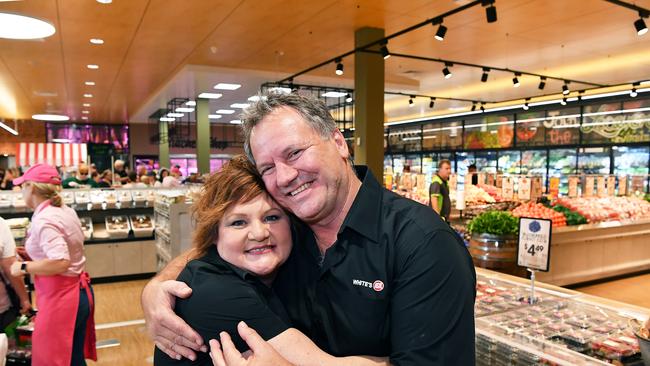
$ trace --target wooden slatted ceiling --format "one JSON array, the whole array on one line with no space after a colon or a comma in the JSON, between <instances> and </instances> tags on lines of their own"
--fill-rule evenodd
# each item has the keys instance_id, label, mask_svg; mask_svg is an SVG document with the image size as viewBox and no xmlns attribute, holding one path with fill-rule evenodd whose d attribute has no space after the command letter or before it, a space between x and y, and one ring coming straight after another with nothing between
<instances>
[{"instance_id":1,"label":"wooden slatted ceiling","mask_svg":"<svg viewBox=\"0 0 650 366\"><path fill-rule=\"evenodd\" d=\"M164 89L175 73L188 64L273 71L280 75L295 72L352 49L354 45L354 30L363 26L382 27L388 35L469 1L340 0L320 1L279 0L269 1L241 0L116 0L108 6L90 0L32 0L0 3L0 11L10 11L46 19L55 25L58 33L42 41L0 40L0 118L24 118L47 111L66 113L80 121L82 103L91 102L91 120L95 122L124 122L156 92ZM558 0L497 0L499 22L486 24L484 9L476 7L444 21L449 30L444 42L433 41L434 27L428 27L392 40L389 45L391 51L513 68L605 83L618 83L650 77L650 35L638 38L631 23L638 17L634 12L597 0L566 1ZM386 62L387 80L410 80L417 85L412 92L478 99L508 99L536 93L536 79L523 77L522 88L511 88L511 75L493 72L487 85L479 83L480 71L456 66L452 80L443 80L439 64L392 58ZM390 119L414 114L413 109L404 108L407 99L391 98L386 110ZM346 69L339 85L350 85L353 78L353 57L344 60ZM333 75L333 65L311 73L316 77ZM94 36L106 40L103 46L93 46L87 41ZM636 5L650 8L650 0L637 0ZM100 70L87 70L86 64L100 64ZM84 86L86 80L96 81L96 86ZM82 98L83 93L93 93L93 99ZM548 87L559 88L559 84L550 82ZM438 103L443 108L455 103Z\"/></svg>"}]
</instances>

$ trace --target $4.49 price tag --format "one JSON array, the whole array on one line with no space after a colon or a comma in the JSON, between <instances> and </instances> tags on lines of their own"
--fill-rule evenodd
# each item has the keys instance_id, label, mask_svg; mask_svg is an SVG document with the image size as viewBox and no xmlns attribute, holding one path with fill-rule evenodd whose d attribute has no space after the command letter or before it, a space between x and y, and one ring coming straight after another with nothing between
<instances>
[{"instance_id":1,"label":"$4.49 price tag","mask_svg":"<svg viewBox=\"0 0 650 366\"><path fill-rule=\"evenodd\" d=\"M552 221L545 219L528 218L522 217L519 221L519 235L517 255L517 265L531 269L545 272L549 271L550 255L551 233Z\"/></svg>"}]
</instances>

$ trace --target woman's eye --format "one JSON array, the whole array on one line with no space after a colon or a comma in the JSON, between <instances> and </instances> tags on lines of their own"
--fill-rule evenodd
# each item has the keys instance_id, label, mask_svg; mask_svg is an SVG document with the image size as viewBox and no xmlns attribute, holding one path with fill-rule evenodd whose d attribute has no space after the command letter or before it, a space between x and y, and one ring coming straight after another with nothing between
<instances>
[{"instance_id":1,"label":"woman's eye","mask_svg":"<svg viewBox=\"0 0 650 366\"><path fill-rule=\"evenodd\" d=\"M265 221L268 222L275 222L281 219L280 215L269 215L265 217Z\"/></svg>"},{"instance_id":2,"label":"woman's eye","mask_svg":"<svg viewBox=\"0 0 650 366\"><path fill-rule=\"evenodd\" d=\"M234 220L236 221L232 221L229 226L238 227L240 227L246 224L247 223L243 220Z\"/></svg>"}]
</instances>

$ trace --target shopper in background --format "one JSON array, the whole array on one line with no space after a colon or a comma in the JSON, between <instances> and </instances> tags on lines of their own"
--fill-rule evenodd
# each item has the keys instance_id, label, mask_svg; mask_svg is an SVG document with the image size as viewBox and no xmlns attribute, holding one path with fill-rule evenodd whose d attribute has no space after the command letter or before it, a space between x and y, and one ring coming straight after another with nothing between
<instances>
[{"instance_id":1,"label":"shopper in background","mask_svg":"<svg viewBox=\"0 0 650 366\"><path fill-rule=\"evenodd\" d=\"M111 170L107 169L106 169L99 175L99 179L97 183L97 186L101 188L108 188L112 186L113 175L112 174Z\"/></svg>"},{"instance_id":2,"label":"shopper in background","mask_svg":"<svg viewBox=\"0 0 650 366\"><path fill-rule=\"evenodd\" d=\"M1 182L0 183L0 190L14 190L14 185L13 180L18 177L20 176L18 169L13 167L7 169Z\"/></svg>"},{"instance_id":3,"label":"shopper in background","mask_svg":"<svg viewBox=\"0 0 650 366\"><path fill-rule=\"evenodd\" d=\"M130 171L127 177L127 183L123 185L123 188L146 188L147 186L145 183L138 181L138 177L135 171Z\"/></svg>"},{"instance_id":4,"label":"shopper in background","mask_svg":"<svg viewBox=\"0 0 650 366\"><path fill-rule=\"evenodd\" d=\"M432 182L429 187L430 207L442 217L445 221L449 222L449 217L451 210L451 203L449 193L448 180L451 173L451 164L449 160L444 159L439 161L437 174L432 177Z\"/></svg>"},{"instance_id":5,"label":"shopper in background","mask_svg":"<svg viewBox=\"0 0 650 366\"><path fill-rule=\"evenodd\" d=\"M126 184L127 182L128 177L128 173L125 168L125 162L119 159L114 161L114 167L115 181L120 183L118 184Z\"/></svg>"},{"instance_id":6,"label":"shopper in background","mask_svg":"<svg viewBox=\"0 0 650 366\"><path fill-rule=\"evenodd\" d=\"M468 176L471 176L471 184L476 186L478 183L478 172L476 164L473 163L468 166L468 173L467 171Z\"/></svg>"},{"instance_id":7,"label":"shopper in background","mask_svg":"<svg viewBox=\"0 0 650 366\"><path fill-rule=\"evenodd\" d=\"M91 177L93 174L94 173L99 173L96 167L96 165L95 163L91 163L90 165L89 163L89 169Z\"/></svg>"},{"instance_id":8,"label":"shopper in background","mask_svg":"<svg viewBox=\"0 0 650 366\"><path fill-rule=\"evenodd\" d=\"M162 183L165 177L169 176L170 174L168 169L163 167L164 168L160 168L157 181L154 183L154 187L162 187Z\"/></svg>"},{"instance_id":9,"label":"shopper in background","mask_svg":"<svg viewBox=\"0 0 650 366\"><path fill-rule=\"evenodd\" d=\"M85 164L80 164L75 175L75 176L65 179L62 184L64 188L93 188L97 187L97 183L90 177L89 173L89 167Z\"/></svg>"},{"instance_id":10,"label":"shopper in background","mask_svg":"<svg viewBox=\"0 0 650 366\"><path fill-rule=\"evenodd\" d=\"M297 244L275 279L274 288L285 307L293 325L307 334L320 347L337 356L365 354L389 358L393 365L469 365L475 363L474 303L476 278L471 258L458 235L428 208L384 189L365 166L353 168L346 142L324 103L307 96L272 93L249 106L242 117L247 156L256 166L270 195L283 207L305 222L296 222L295 233ZM162 350L172 357L181 355L195 357L194 351L204 347L202 338L171 311L175 294L186 299L192 291L183 283L162 281L175 278L187 261L178 256L145 287L142 296L143 307L149 330ZM271 347L265 343L255 345L255 353L248 358L261 365L275 364L265 356L273 354Z\"/></svg>"},{"instance_id":11,"label":"shopper in background","mask_svg":"<svg viewBox=\"0 0 650 366\"><path fill-rule=\"evenodd\" d=\"M16 319L19 313L26 313L31 309L31 305L22 276L15 276L11 275L11 266L16 260L16 248L14 239L9 226L1 216L0 218L0 266L2 270L1 277L4 283L0 285L0 333L8 325ZM11 300L7 291L12 291L6 286L11 286L20 301L20 308L15 308L12 304Z\"/></svg>"},{"instance_id":12,"label":"shopper in background","mask_svg":"<svg viewBox=\"0 0 650 366\"><path fill-rule=\"evenodd\" d=\"M170 171L170 175L167 176L163 178L162 183L162 187L167 188L176 188L181 186L182 173L178 167L173 167Z\"/></svg>"},{"instance_id":13,"label":"shopper in background","mask_svg":"<svg viewBox=\"0 0 650 366\"><path fill-rule=\"evenodd\" d=\"M146 165L142 164L137 166L136 170L138 182L140 182L142 177L146 176L147 174L147 169Z\"/></svg>"},{"instance_id":14,"label":"shopper in background","mask_svg":"<svg viewBox=\"0 0 650 366\"><path fill-rule=\"evenodd\" d=\"M46 164L35 164L14 182L23 186L22 194L26 205L34 210L25 246L27 253L32 260L24 262L16 262L11 267L11 273L16 276L30 274L34 276L35 289L37 297L38 313L32 338L32 365L38 366L43 365L53 366L86 365L84 358L96 359L94 324L94 301L89 276L84 270L85 262L83 243L84 238L79 219L75 211L64 204L60 195L61 181L56 169Z\"/></svg>"}]
</instances>

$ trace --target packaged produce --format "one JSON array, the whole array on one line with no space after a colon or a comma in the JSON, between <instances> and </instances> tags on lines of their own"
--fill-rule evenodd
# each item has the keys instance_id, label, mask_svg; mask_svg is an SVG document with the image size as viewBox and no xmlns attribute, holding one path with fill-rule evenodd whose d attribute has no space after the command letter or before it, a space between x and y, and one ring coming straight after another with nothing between
<instances>
[{"instance_id":1,"label":"packaged produce","mask_svg":"<svg viewBox=\"0 0 650 366\"><path fill-rule=\"evenodd\" d=\"M598 340L591 343L591 348L594 354L600 357L610 360L625 363L631 358L638 354L638 346L636 349L625 343L616 341L612 339L607 338L602 340Z\"/></svg>"}]
</instances>

